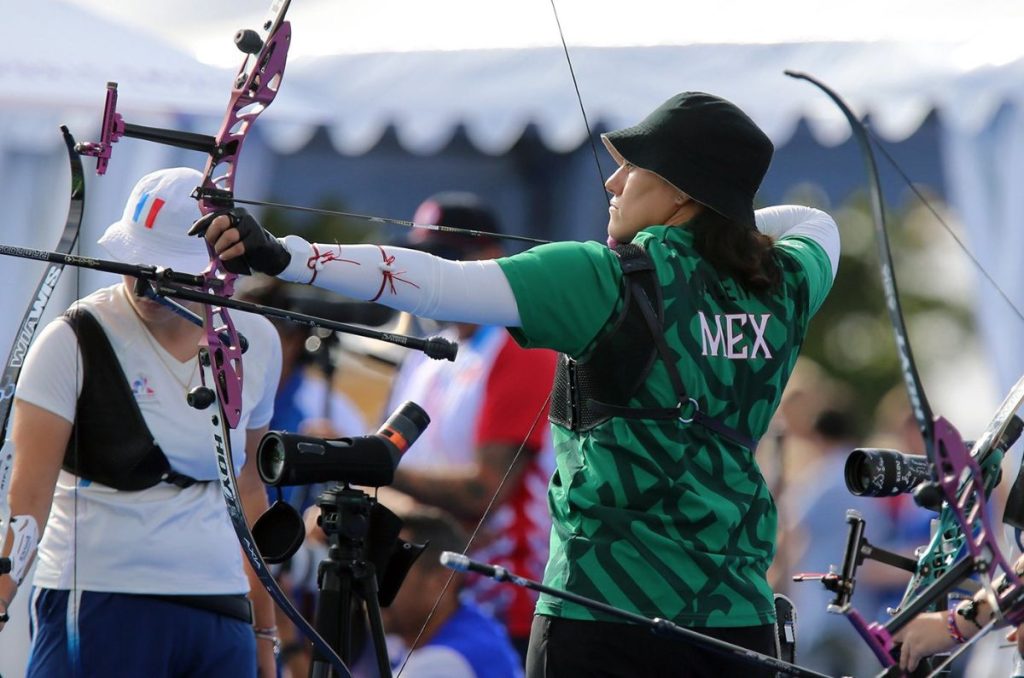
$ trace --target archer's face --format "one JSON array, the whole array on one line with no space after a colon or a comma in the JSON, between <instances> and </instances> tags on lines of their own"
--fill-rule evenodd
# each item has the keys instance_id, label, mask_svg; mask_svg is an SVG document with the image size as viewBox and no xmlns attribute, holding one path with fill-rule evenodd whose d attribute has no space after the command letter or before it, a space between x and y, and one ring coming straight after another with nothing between
<instances>
[{"instance_id":1,"label":"archer's face","mask_svg":"<svg viewBox=\"0 0 1024 678\"><path fill-rule=\"evenodd\" d=\"M608 236L619 243L629 243L640 230L650 226L683 223L679 213L693 201L659 176L647 170L642 169L624 161L606 182L605 187L612 196L609 209Z\"/></svg>"}]
</instances>

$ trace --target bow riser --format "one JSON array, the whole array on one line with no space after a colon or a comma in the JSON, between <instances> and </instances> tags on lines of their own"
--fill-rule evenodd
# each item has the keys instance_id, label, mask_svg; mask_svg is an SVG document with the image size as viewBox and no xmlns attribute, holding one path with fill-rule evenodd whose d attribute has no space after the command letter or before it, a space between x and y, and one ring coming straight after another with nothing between
<instances>
[{"instance_id":1,"label":"bow riser","mask_svg":"<svg viewBox=\"0 0 1024 678\"><path fill-rule=\"evenodd\" d=\"M228 111L216 137L217 143L216 150L210 156L205 172L199 200L200 210L204 215L224 208L225 202L229 202L233 193L237 162L246 137L257 117L272 103L278 92L285 68L288 48L291 38L290 22L282 21L273 35L268 38L265 46L266 54L260 59L248 58L253 66L240 70L238 78L245 78L241 85L233 88ZM225 172L217 174L222 165Z\"/></svg>"},{"instance_id":2,"label":"bow riser","mask_svg":"<svg viewBox=\"0 0 1024 678\"><path fill-rule=\"evenodd\" d=\"M209 155L198 203L200 212L205 215L223 208L233 193L238 161L245 139L257 117L270 105L277 95L282 81L291 37L291 24L283 19L290 2L275 2L270 9L271 16L264 24L261 49L258 54L248 56L237 74L225 117L216 138L216 151ZM208 305L203 308L207 336L202 342L213 371L213 384L227 424L231 429L237 427L242 415L243 353L234 324L225 308ZM216 280L219 294L229 297L233 294L236 275L226 272L212 245L206 244L212 262L204 274L207 292L213 292L210 286ZM222 339L225 335L233 339L229 344Z\"/></svg>"},{"instance_id":3,"label":"bow riser","mask_svg":"<svg viewBox=\"0 0 1024 678\"><path fill-rule=\"evenodd\" d=\"M947 503L942 509L933 536L927 547L917 560L919 564L908 585L899 606L900 610L911 600L946 573L962 552L966 537L960 530L957 514ZM995 448L985 459L979 459L978 463L984 480L985 496L989 496L992 490L998 484L1004 452ZM976 499L972 496L965 505L969 508ZM961 490L967 490L964 485Z\"/></svg>"}]
</instances>

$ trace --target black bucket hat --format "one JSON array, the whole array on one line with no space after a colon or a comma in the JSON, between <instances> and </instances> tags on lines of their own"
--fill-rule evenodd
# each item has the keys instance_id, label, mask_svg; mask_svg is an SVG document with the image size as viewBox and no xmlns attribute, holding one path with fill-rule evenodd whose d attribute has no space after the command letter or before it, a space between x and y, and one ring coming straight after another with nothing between
<instances>
[{"instance_id":1,"label":"black bucket hat","mask_svg":"<svg viewBox=\"0 0 1024 678\"><path fill-rule=\"evenodd\" d=\"M753 200L770 163L774 148L768 137L743 111L729 101L702 92L685 92L671 97L637 125L602 135L602 140L615 159L655 173L698 202L736 222L754 228Z\"/></svg>"}]
</instances>

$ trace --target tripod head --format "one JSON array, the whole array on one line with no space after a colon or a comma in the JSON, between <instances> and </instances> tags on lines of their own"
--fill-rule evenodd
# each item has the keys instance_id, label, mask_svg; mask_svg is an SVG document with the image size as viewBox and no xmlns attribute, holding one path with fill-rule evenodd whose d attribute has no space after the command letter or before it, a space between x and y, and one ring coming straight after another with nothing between
<instances>
[{"instance_id":1,"label":"tripod head","mask_svg":"<svg viewBox=\"0 0 1024 678\"><path fill-rule=\"evenodd\" d=\"M391 604L411 567L425 547L403 541L399 537L403 522L395 514L364 492L347 484L338 484L323 491L316 500L321 513L316 520L328 538L328 555L318 566L317 579L319 591L316 613L316 628L347 663L357 655L353 648L361 647L363 638L361 632L368 621L380 676L391 677L380 608ZM319 678L333 675L330 665L316 654L309 675ZM358 632L360 642L353 642Z\"/></svg>"},{"instance_id":2,"label":"tripod head","mask_svg":"<svg viewBox=\"0 0 1024 678\"><path fill-rule=\"evenodd\" d=\"M397 515L362 491L341 483L323 491L316 500L321 512L317 522L327 535L329 547L327 562L348 562L357 568L372 567L378 583L377 597L381 606L386 607L392 602L410 568L426 547L399 539L403 523Z\"/></svg>"}]
</instances>

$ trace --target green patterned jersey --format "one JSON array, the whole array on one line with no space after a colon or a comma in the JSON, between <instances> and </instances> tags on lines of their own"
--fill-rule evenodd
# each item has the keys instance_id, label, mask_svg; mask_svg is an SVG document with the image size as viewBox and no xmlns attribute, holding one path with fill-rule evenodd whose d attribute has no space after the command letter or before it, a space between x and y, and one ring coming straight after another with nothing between
<instances>
[{"instance_id":1,"label":"green patterned jersey","mask_svg":"<svg viewBox=\"0 0 1024 678\"><path fill-rule=\"evenodd\" d=\"M544 583L647 616L661 616L683 625L721 627L760 625L774 621L772 594L765 577L775 551L776 513L774 502L751 452L699 426L675 421L614 418L579 435L556 424L553 428L557 466L548 491L553 524ZM661 226L644 229L633 241L651 255L664 296L665 334L688 394L700 402L705 412L758 439L765 433L796 360L810 318L824 300L834 276L826 252L813 240L797 237L780 239L774 254L783 272L783 285L773 294L751 294L730 278L721 276L694 250L691 230ZM613 252L600 243L562 243L546 245L498 261L514 292L522 325L509 330L523 346L552 348L573 357L583 357L619 313L621 272ZM671 407L677 401L664 365L659 358L630 407ZM612 619L544 594L538 604L537 613L577 619Z\"/></svg>"}]
</instances>

